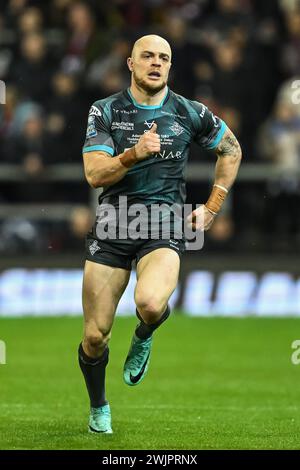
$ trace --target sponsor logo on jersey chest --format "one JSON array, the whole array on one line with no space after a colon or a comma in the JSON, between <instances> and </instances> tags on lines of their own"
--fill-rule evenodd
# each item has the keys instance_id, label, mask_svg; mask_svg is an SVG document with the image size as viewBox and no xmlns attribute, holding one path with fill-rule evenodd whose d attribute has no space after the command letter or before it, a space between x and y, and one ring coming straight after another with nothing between
<instances>
[{"instance_id":1,"label":"sponsor logo on jersey chest","mask_svg":"<svg viewBox=\"0 0 300 470\"><path fill-rule=\"evenodd\" d=\"M134 129L134 123L122 121L120 122L114 121L116 122L112 122L111 129L112 130L118 130L129 131L133 131Z\"/></svg>"}]
</instances>

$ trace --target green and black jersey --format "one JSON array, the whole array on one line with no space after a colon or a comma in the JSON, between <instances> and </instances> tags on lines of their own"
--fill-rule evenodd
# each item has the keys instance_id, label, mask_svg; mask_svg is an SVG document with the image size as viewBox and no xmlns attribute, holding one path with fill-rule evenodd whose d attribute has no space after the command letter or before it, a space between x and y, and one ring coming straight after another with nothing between
<instances>
[{"instance_id":1,"label":"green and black jersey","mask_svg":"<svg viewBox=\"0 0 300 470\"><path fill-rule=\"evenodd\" d=\"M87 132L83 152L104 151L113 156L120 154L137 143L140 137L151 128L154 122L157 124L157 132L160 136L162 151L134 165L120 181L112 185L104 187L99 199L99 203L107 197L112 200L117 200L119 196L127 196L128 203L138 201L148 205L155 203L177 204L182 205L185 201L185 183L184 172L187 162L191 143L194 141L206 149L213 149L218 145L226 129L226 124L201 103L189 100L167 89L167 93L160 105L152 106L138 105L128 89L109 97L95 102L89 112Z\"/></svg>"}]
</instances>

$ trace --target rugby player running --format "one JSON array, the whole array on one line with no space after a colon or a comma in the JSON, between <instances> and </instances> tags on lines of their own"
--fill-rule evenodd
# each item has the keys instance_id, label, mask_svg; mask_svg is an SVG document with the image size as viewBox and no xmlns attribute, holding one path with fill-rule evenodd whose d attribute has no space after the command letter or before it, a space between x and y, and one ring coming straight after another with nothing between
<instances>
[{"instance_id":1,"label":"rugby player running","mask_svg":"<svg viewBox=\"0 0 300 470\"><path fill-rule=\"evenodd\" d=\"M185 187L184 172L192 140L207 149L212 149L217 157L214 184L206 204L194 210L187 218L192 229L209 230L224 200L236 177L241 158L240 144L225 123L202 104L185 98L172 92L167 85L172 55L169 43L157 35L149 35L141 38L135 43L130 57L127 62L131 75L131 84L129 88L107 98L95 102L90 109L86 139L83 150L84 166L86 179L93 188L103 187L103 191L99 197L99 209L110 204L119 209L119 196L127 197L128 207L138 202L150 207L154 204L183 205L185 200ZM125 383L131 386L139 384L147 373L154 331L166 321L170 313L168 301L177 284L180 265L180 256L185 248L184 236L179 237L172 233L167 238L127 239L99 239L96 223L101 223L101 214L87 237L83 289L84 335L79 347L79 362L86 384L90 400L89 431L100 433L112 433L110 407L105 394L105 372L109 357L109 340L117 306L129 280L132 261L135 260L137 279L134 296L138 321L124 366L123 375ZM199 225L197 215L202 207L204 218Z\"/></svg>"}]
</instances>

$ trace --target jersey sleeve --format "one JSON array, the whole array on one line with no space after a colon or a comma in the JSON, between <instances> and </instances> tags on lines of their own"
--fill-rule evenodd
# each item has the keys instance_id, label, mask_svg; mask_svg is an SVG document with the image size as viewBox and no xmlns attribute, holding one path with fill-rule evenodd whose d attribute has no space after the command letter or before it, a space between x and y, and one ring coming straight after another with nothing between
<instances>
[{"instance_id":1,"label":"jersey sleeve","mask_svg":"<svg viewBox=\"0 0 300 470\"><path fill-rule=\"evenodd\" d=\"M104 110L102 106L98 103L94 103L91 107L89 111L87 129L85 142L83 148L83 153L87 152L98 151L103 151L108 153L113 156L114 155L115 147L112 137L110 133L110 124L109 119Z\"/></svg>"},{"instance_id":2,"label":"jersey sleeve","mask_svg":"<svg viewBox=\"0 0 300 470\"><path fill-rule=\"evenodd\" d=\"M196 130L194 138L195 142L205 149L214 149L218 145L222 138L227 128L225 122L217 116L212 113L206 106L201 103L193 101L193 106L194 110L193 117L194 126Z\"/></svg>"}]
</instances>

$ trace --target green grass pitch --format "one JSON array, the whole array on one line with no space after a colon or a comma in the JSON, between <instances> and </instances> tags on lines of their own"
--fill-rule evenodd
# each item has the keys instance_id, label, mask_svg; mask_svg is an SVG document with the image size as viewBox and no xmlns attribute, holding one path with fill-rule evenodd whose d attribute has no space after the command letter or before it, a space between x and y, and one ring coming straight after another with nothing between
<instances>
[{"instance_id":1,"label":"green grass pitch","mask_svg":"<svg viewBox=\"0 0 300 470\"><path fill-rule=\"evenodd\" d=\"M216 449L300 449L300 366L291 364L291 343L300 337L300 321L296 319L191 318L175 314L156 332L150 368L143 383L133 388L123 384L122 369L135 323L135 318L118 318L115 323L111 343L110 361L107 373L107 395L111 404L114 435L91 435L87 433L88 402L82 376L77 363L77 347L81 336L82 318L42 318L0 319L0 338L7 343L7 365L0 365L0 449Z\"/></svg>"}]
</instances>

